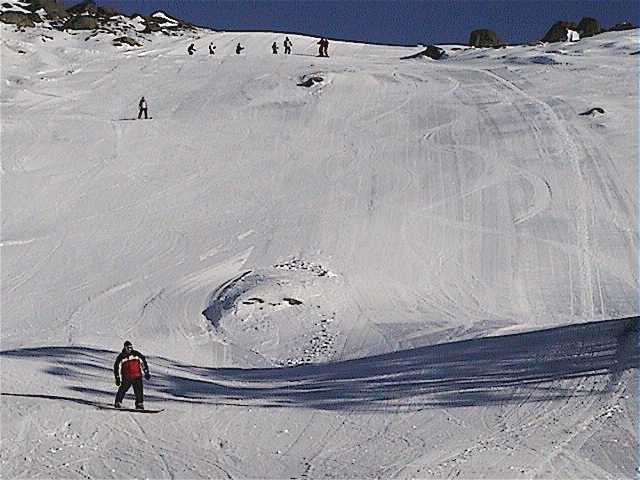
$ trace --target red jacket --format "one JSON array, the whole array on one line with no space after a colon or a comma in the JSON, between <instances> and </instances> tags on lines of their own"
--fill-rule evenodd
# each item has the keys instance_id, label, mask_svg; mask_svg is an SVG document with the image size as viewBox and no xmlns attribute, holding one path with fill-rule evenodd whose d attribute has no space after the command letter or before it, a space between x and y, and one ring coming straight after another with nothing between
<instances>
[{"instance_id":1,"label":"red jacket","mask_svg":"<svg viewBox=\"0 0 640 480\"><path fill-rule=\"evenodd\" d=\"M148 375L148 367L145 357L140 352L133 350L130 352L123 350L118 356L114 365L114 375L117 380L136 380Z\"/></svg>"}]
</instances>

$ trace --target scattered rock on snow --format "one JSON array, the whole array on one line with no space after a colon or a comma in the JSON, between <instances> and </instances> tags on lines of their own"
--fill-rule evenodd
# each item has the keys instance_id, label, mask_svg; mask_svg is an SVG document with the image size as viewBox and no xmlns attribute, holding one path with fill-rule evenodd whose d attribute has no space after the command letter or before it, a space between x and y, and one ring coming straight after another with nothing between
<instances>
[{"instance_id":1,"label":"scattered rock on snow","mask_svg":"<svg viewBox=\"0 0 640 480\"><path fill-rule=\"evenodd\" d=\"M314 84L319 83L323 81L323 78L318 76L303 76L297 86L301 86L306 87L308 88L313 86Z\"/></svg>"},{"instance_id":2,"label":"scattered rock on snow","mask_svg":"<svg viewBox=\"0 0 640 480\"><path fill-rule=\"evenodd\" d=\"M337 275L324 268L320 265L310 262L306 262L300 259L294 258L289 261L281 264L274 265L274 268L282 270L305 270L315 274L321 276L335 277Z\"/></svg>"},{"instance_id":3,"label":"scattered rock on snow","mask_svg":"<svg viewBox=\"0 0 640 480\"><path fill-rule=\"evenodd\" d=\"M139 42L132 38L127 36L120 36L122 37L115 38L113 41L114 46L121 46L125 44L132 46L136 46L138 47L142 46Z\"/></svg>"},{"instance_id":4,"label":"scattered rock on snow","mask_svg":"<svg viewBox=\"0 0 640 480\"><path fill-rule=\"evenodd\" d=\"M291 305L302 305L303 303L303 302L294 298L286 297L284 297L283 300Z\"/></svg>"},{"instance_id":5,"label":"scattered rock on snow","mask_svg":"<svg viewBox=\"0 0 640 480\"><path fill-rule=\"evenodd\" d=\"M606 112L600 107L595 107L579 114L580 115L592 115L595 113L605 114L604 113Z\"/></svg>"}]
</instances>

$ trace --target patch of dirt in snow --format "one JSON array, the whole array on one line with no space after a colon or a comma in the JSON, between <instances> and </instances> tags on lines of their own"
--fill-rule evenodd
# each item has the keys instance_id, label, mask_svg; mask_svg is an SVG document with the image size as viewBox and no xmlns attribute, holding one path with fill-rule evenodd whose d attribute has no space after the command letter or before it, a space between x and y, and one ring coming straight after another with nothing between
<instances>
[{"instance_id":1,"label":"patch of dirt in snow","mask_svg":"<svg viewBox=\"0 0 640 480\"><path fill-rule=\"evenodd\" d=\"M275 365L288 366L328 361L334 356L336 341L340 334L335 312L331 310L332 299L339 286L338 276L320 265L296 259L265 269L245 272L229 280L214 290L209 296L207 307L202 313L213 325L226 342L245 348L265 358Z\"/></svg>"}]
</instances>

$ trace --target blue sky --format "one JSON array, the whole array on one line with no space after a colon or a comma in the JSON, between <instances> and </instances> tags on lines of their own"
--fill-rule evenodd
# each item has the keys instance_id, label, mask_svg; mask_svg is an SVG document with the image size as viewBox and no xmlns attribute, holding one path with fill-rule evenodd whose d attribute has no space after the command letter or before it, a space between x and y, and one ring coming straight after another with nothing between
<instances>
[{"instance_id":1,"label":"blue sky","mask_svg":"<svg viewBox=\"0 0 640 480\"><path fill-rule=\"evenodd\" d=\"M420 43L466 43L472 30L482 28L494 30L502 40L512 44L539 40L557 20L578 21L585 16L596 18L604 28L628 19L637 25L640 18L640 0L618 0L405 0L199 0L97 0L98 5L114 7L126 14L137 13L147 14L160 10L195 24L219 30L254 31L275 31L297 33L340 39L374 43L413 45ZM76 2L66 0L64 5L69 6Z\"/></svg>"}]
</instances>

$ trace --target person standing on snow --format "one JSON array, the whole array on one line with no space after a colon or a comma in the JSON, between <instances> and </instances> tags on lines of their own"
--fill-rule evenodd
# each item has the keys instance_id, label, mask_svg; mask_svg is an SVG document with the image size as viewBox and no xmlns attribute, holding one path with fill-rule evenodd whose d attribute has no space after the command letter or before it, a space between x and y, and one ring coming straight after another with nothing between
<instances>
[{"instance_id":1,"label":"person standing on snow","mask_svg":"<svg viewBox=\"0 0 640 480\"><path fill-rule=\"evenodd\" d=\"M329 42L327 38L324 38L322 39L323 43L323 56L325 57L329 57L328 52Z\"/></svg>"},{"instance_id":2,"label":"person standing on snow","mask_svg":"<svg viewBox=\"0 0 640 480\"><path fill-rule=\"evenodd\" d=\"M328 47L329 43L327 39L323 37L317 43L319 46L319 56L322 57L328 57Z\"/></svg>"},{"instance_id":3,"label":"person standing on snow","mask_svg":"<svg viewBox=\"0 0 640 480\"><path fill-rule=\"evenodd\" d=\"M147 107L147 103L144 96L142 96L139 102L139 110L138 119L141 119L143 112L144 114L144 118L148 120Z\"/></svg>"},{"instance_id":4,"label":"person standing on snow","mask_svg":"<svg viewBox=\"0 0 640 480\"><path fill-rule=\"evenodd\" d=\"M238 54L239 55L244 48L244 46L243 48L239 42L236 47L236 54Z\"/></svg>"},{"instance_id":5,"label":"person standing on snow","mask_svg":"<svg viewBox=\"0 0 640 480\"><path fill-rule=\"evenodd\" d=\"M194 43L193 43L189 45L188 50L187 50L189 55L193 55L195 51L195 47Z\"/></svg>"},{"instance_id":6,"label":"person standing on snow","mask_svg":"<svg viewBox=\"0 0 640 480\"><path fill-rule=\"evenodd\" d=\"M272 45L272 54L277 55L278 53L278 49L277 42L274 41Z\"/></svg>"},{"instance_id":7,"label":"person standing on snow","mask_svg":"<svg viewBox=\"0 0 640 480\"><path fill-rule=\"evenodd\" d=\"M284 41L284 53L287 54L291 54L291 51L292 43L288 36L287 36Z\"/></svg>"},{"instance_id":8,"label":"person standing on snow","mask_svg":"<svg viewBox=\"0 0 640 480\"><path fill-rule=\"evenodd\" d=\"M114 364L114 369L115 383L119 388L117 392L114 404L116 408L121 408L122 402L127 391L133 386L135 397L135 409L144 409L143 386L143 375L146 380L150 380L150 375L147 363L145 357L139 352L133 349L132 343L128 340L124 342L124 348L118 356Z\"/></svg>"},{"instance_id":9,"label":"person standing on snow","mask_svg":"<svg viewBox=\"0 0 640 480\"><path fill-rule=\"evenodd\" d=\"M209 46L209 53L210 55L214 55L215 54L215 50L216 46L212 44L214 43L212 41Z\"/></svg>"}]
</instances>

